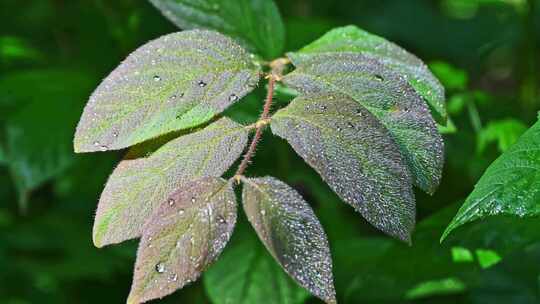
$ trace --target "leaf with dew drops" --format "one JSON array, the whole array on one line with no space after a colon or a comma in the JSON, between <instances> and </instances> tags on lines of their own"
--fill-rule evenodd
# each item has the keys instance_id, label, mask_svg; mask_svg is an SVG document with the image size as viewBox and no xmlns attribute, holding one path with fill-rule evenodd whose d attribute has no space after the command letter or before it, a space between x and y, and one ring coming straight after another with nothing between
<instances>
[{"instance_id":1,"label":"leaf with dew drops","mask_svg":"<svg viewBox=\"0 0 540 304\"><path fill-rule=\"evenodd\" d=\"M410 173L397 145L388 131L369 111L348 96L337 93L306 95L297 97L286 107L278 111L272 118L271 127L273 133L287 140L296 152L319 173L325 182L346 202L352 206L372 224L384 232L409 243L415 220L415 203Z\"/></svg>"},{"instance_id":2,"label":"leaf with dew drops","mask_svg":"<svg viewBox=\"0 0 540 304\"><path fill-rule=\"evenodd\" d=\"M453 230L469 222L495 215L510 215L520 217L531 217L540 215L540 121L538 121L518 139L516 143L490 165L462 206L441 237L442 242Z\"/></svg>"},{"instance_id":3,"label":"leaf with dew drops","mask_svg":"<svg viewBox=\"0 0 540 304\"><path fill-rule=\"evenodd\" d=\"M441 123L445 124L447 117L444 88L423 62L415 56L399 46L383 38L365 31L355 26L347 26L331 30L320 38L296 52L287 54L293 63L297 66L317 55L323 53L349 52L360 53L365 56L379 61L399 74L403 74L411 85L426 101L429 105L435 118Z\"/></svg>"},{"instance_id":4,"label":"leaf with dew drops","mask_svg":"<svg viewBox=\"0 0 540 304\"><path fill-rule=\"evenodd\" d=\"M110 177L100 198L93 230L93 237L95 245L99 247L128 240L139 236L144 222L157 206L175 189L185 182L204 176L221 176L237 159L241 154L247 143L248 131L242 126L227 118L223 118L197 132L180 137L167 143L148 156L134 159L128 159L122 160Z\"/></svg>"},{"instance_id":5,"label":"leaf with dew drops","mask_svg":"<svg viewBox=\"0 0 540 304\"><path fill-rule=\"evenodd\" d=\"M243 179L244 187L242 196L244 209L251 223L261 240L272 255L288 274L303 287L327 303L336 303L332 272L332 264L328 241L321 225L310 207L297 192L284 183L272 177Z\"/></svg>"},{"instance_id":6,"label":"leaf with dew drops","mask_svg":"<svg viewBox=\"0 0 540 304\"><path fill-rule=\"evenodd\" d=\"M121 149L170 132L197 126L208 121L247 94L256 86L259 78L259 67L253 64L248 53L232 40L216 32L197 30L191 30L167 35L150 42L135 51L101 83L91 96L80 121L75 135L74 146L76 152L89 152Z\"/></svg>"},{"instance_id":7,"label":"leaf with dew drops","mask_svg":"<svg viewBox=\"0 0 540 304\"><path fill-rule=\"evenodd\" d=\"M260 54L267 59L272 59L280 55L283 49L285 41L285 32L284 25L277 7L273 0L196 0L149 0L157 8L171 21L181 29L204 28L216 30L234 38L240 43L251 51Z\"/></svg>"},{"instance_id":8,"label":"leaf with dew drops","mask_svg":"<svg viewBox=\"0 0 540 304\"><path fill-rule=\"evenodd\" d=\"M133 282L127 303L140 303L165 296L196 280L207 267L217 259L227 243L232 233L236 220L236 199L231 183L221 178L208 177L186 183L181 186L166 199L144 225L143 234L138 249Z\"/></svg>"},{"instance_id":9,"label":"leaf with dew drops","mask_svg":"<svg viewBox=\"0 0 540 304\"><path fill-rule=\"evenodd\" d=\"M410 170L414 179L413 183L426 192L432 194L438 186L441 178L444 159L443 141L425 103L405 79L373 58L357 53L327 53L315 55L302 62L295 71L285 76L284 83L306 94L313 93L335 91L348 95L371 112L389 130Z\"/></svg>"}]
</instances>

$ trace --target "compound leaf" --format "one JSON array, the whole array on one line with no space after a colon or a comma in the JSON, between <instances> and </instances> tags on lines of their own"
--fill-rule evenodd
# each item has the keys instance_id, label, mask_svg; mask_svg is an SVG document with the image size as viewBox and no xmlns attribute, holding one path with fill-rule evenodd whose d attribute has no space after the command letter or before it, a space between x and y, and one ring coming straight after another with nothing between
<instances>
[{"instance_id":1,"label":"compound leaf","mask_svg":"<svg viewBox=\"0 0 540 304\"><path fill-rule=\"evenodd\" d=\"M249 49L269 59L279 56L283 50L285 38L285 29L279 11L273 0L237 0L233 1L227 0L149 0L170 20L181 29L204 28L216 30L234 38Z\"/></svg>"},{"instance_id":2,"label":"compound leaf","mask_svg":"<svg viewBox=\"0 0 540 304\"><path fill-rule=\"evenodd\" d=\"M290 105L278 111L273 117L271 125L273 133L287 140L292 147L308 164L312 166L339 196L363 215L368 221L379 229L406 242L410 242L410 237L415 221L415 203L410 174L397 145L386 128L366 109L348 96L336 93L299 96Z\"/></svg>"},{"instance_id":3,"label":"compound leaf","mask_svg":"<svg viewBox=\"0 0 540 304\"><path fill-rule=\"evenodd\" d=\"M519 138L517 142L490 165L456 215L444 232L441 240L445 239L449 233L458 227L469 222L500 214L524 217L540 216L540 123L539 121Z\"/></svg>"},{"instance_id":4,"label":"compound leaf","mask_svg":"<svg viewBox=\"0 0 540 304\"><path fill-rule=\"evenodd\" d=\"M288 56L297 67L305 61L320 53L351 52L360 53L366 56L377 60L381 62L386 66L393 69L399 74L403 74L412 86L428 103L438 121L444 124L447 117L444 88L423 62L415 56L397 45L383 38L367 32L355 26L347 26L331 30L327 33L317 40L306 46L297 52L288 54Z\"/></svg>"},{"instance_id":5,"label":"compound leaf","mask_svg":"<svg viewBox=\"0 0 540 304\"><path fill-rule=\"evenodd\" d=\"M254 303L277 304L299 304L304 303L309 294L284 273L271 256L254 238L243 235L241 241L235 243L233 239L217 262L205 272L204 279L206 291L213 304L250 304ZM238 230L233 238L237 237Z\"/></svg>"},{"instance_id":6,"label":"compound leaf","mask_svg":"<svg viewBox=\"0 0 540 304\"><path fill-rule=\"evenodd\" d=\"M248 132L244 127L225 117L200 131L180 137L164 145L148 157L122 160L110 177L100 198L93 231L94 244L99 247L120 242L139 236L144 222L157 206L174 190L187 181L206 176L220 176L233 164L243 151L247 142Z\"/></svg>"},{"instance_id":7,"label":"compound leaf","mask_svg":"<svg viewBox=\"0 0 540 304\"><path fill-rule=\"evenodd\" d=\"M443 141L431 116L427 107L421 98L403 78L374 59L358 53L327 53L312 56L298 65L298 69L286 76L284 80L286 84L306 94L312 93L338 91L349 96L369 110L387 128L398 145L413 177L414 184L429 193L433 193L439 184L442 173L443 161Z\"/></svg>"},{"instance_id":8,"label":"compound leaf","mask_svg":"<svg viewBox=\"0 0 540 304\"><path fill-rule=\"evenodd\" d=\"M185 129L199 125L209 120L252 90L259 79L259 68L252 63L249 56L240 46L230 39L216 32L196 30L167 35L150 42L134 52L101 83L90 98L77 128L74 145L76 152L89 152L121 149L175 130Z\"/></svg>"},{"instance_id":9,"label":"compound leaf","mask_svg":"<svg viewBox=\"0 0 540 304\"><path fill-rule=\"evenodd\" d=\"M248 218L261 240L272 255L290 276L310 292L328 303L336 303L332 272L332 263L327 239L321 225L310 207L297 192L282 182L272 177L244 179L243 205Z\"/></svg>"},{"instance_id":10,"label":"compound leaf","mask_svg":"<svg viewBox=\"0 0 540 304\"><path fill-rule=\"evenodd\" d=\"M195 281L200 275L219 255L227 243L232 233L236 220L236 207L235 194L230 183L221 178L207 177L191 182L187 182L165 200L145 224L137 255L133 282L128 303L139 303L162 297L169 294L191 282Z\"/></svg>"}]
</instances>

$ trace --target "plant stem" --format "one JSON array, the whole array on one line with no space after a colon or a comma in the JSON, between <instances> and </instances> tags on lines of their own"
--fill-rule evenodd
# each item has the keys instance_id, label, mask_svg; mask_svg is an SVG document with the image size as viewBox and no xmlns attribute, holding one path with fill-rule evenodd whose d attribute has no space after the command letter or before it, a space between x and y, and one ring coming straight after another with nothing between
<instances>
[{"instance_id":1,"label":"plant stem","mask_svg":"<svg viewBox=\"0 0 540 304\"><path fill-rule=\"evenodd\" d=\"M234 178L238 184L243 174L249 165L256 151L257 146L261 139L264 127L269 123L270 119L269 115L273 99L275 85L276 81L281 81L283 71L289 62L288 59L280 58L270 62L271 72L267 75L268 83L268 87L267 94L263 108L263 110L258 121L254 125L256 130L249 147L247 151L244 155L243 159L236 172L233 178Z\"/></svg>"}]
</instances>

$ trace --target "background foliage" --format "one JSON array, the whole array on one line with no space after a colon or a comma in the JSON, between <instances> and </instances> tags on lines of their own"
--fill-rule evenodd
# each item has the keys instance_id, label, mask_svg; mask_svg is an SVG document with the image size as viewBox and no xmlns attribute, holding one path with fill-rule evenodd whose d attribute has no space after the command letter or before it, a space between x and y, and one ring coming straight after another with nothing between
<instances>
[{"instance_id":1,"label":"background foliage","mask_svg":"<svg viewBox=\"0 0 540 304\"><path fill-rule=\"evenodd\" d=\"M286 51L293 51L314 40L333 27L354 24L396 42L426 61L445 86L451 122L440 129L445 133L446 162L441 186L432 197L416 191L419 223L413 236L413 246L408 247L377 232L337 198L312 170L280 139L265 136L248 175L273 175L294 186L311 203L327 232L332 250L337 294L340 303L539 303L540 296L540 219L497 216L458 227L441 246L438 239L488 165L511 145L524 131L535 123L540 105L540 2L533 0L441 0L437 1L405 0L366 1L338 0L281 0L277 3L285 21ZM3 0L0 5L0 210L0 302L11 304L34 303L123 303L131 281L136 241L100 250L92 246L91 231L96 202L106 179L123 152L76 155L72 152L72 140L76 122L93 88L131 51L151 39L176 30L175 26L160 15L147 1L59 0L27 1ZM250 304L271 298L260 286L278 284L292 303L319 303L293 285L282 275L247 229L246 219L241 217L233 241L251 240L225 250L223 258L204 279L165 299L163 303L220 303L221 290L228 289L221 278L234 264L249 273L242 263L253 261L252 279L259 284L249 289ZM264 91L260 90L229 110L232 117L243 122L256 120ZM288 100L284 93L276 98L278 102ZM260 272L273 274L261 277Z\"/></svg>"}]
</instances>

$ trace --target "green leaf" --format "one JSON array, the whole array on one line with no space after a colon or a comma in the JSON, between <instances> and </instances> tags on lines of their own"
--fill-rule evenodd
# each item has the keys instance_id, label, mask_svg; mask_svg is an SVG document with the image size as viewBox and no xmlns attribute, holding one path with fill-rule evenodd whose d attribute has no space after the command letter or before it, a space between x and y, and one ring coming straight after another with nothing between
<instances>
[{"instance_id":1,"label":"green leaf","mask_svg":"<svg viewBox=\"0 0 540 304\"><path fill-rule=\"evenodd\" d=\"M502 153L509 149L527 129L527 126L520 121L515 119L505 119L503 120L491 121L482 129L478 135L477 149L479 153L483 152L488 144L492 142L496 142L499 150Z\"/></svg>"},{"instance_id":2,"label":"green leaf","mask_svg":"<svg viewBox=\"0 0 540 304\"><path fill-rule=\"evenodd\" d=\"M244 209L250 222L267 249L288 274L300 285L327 303L336 303L332 271L332 264L328 242L322 227L312 209L295 190L284 183L272 177L244 179L244 188L242 196Z\"/></svg>"},{"instance_id":3,"label":"green leaf","mask_svg":"<svg viewBox=\"0 0 540 304\"><path fill-rule=\"evenodd\" d=\"M267 59L272 59L281 55L285 40L285 30L279 11L273 0L150 0L165 16L181 29L204 28L216 30L234 38L251 51L258 53Z\"/></svg>"},{"instance_id":4,"label":"green leaf","mask_svg":"<svg viewBox=\"0 0 540 304\"><path fill-rule=\"evenodd\" d=\"M248 132L244 127L225 117L200 131L180 137L162 146L149 156L135 159L126 159L121 161L110 177L100 198L93 231L94 243L98 247L121 242L139 236L144 222L157 206L175 189L187 181L206 176L221 176L236 160L241 154L247 142Z\"/></svg>"},{"instance_id":5,"label":"green leaf","mask_svg":"<svg viewBox=\"0 0 540 304\"><path fill-rule=\"evenodd\" d=\"M77 129L75 137L75 152L88 152L121 149L172 131L194 127L206 122L251 91L259 80L259 68L252 63L248 54L232 40L216 32L194 30L167 35L150 42L133 53L103 81L90 98Z\"/></svg>"},{"instance_id":6,"label":"green leaf","mask_svg":"<svg viewBox=\"0 0 540 304\"><path fill-rule=\"evenodd\" d=\"M241 242L231 243L217 262L205 272L204 278L205 288L213 304L250 304L255 303L278 304L303 304L309 294L288 277L261 245L257 244L255 239L243 237Z\"/></svg>"},{"instance_id":7,"label":"green leaf","mask_svg":"<svg viewBox=\"0 0 540 304\"><path fill-rule=\"evenodd\" d=\"M140 303L165 296L196 280L200 275L212 262L216 260L227 243L233 231L236 220L236 199L231 183L221 178L206 177L202 179L186 183L166 199L144 225L143 233L137 254L132 288L127 303Z\"/></svg>"},{"instance_id":8,"label":"green leaf","mask_svg":"<svg viewBox=\"0 0 540 304\"><path fill-rule=\"evenodd\" d=\"M5 75L0 80L0 109L2 124L0 139L4 145L2 149L4 161L9 167L20 195L22 205L24 209L26 198L31 191L62 172L72 164L75 158L72 149L72 143L73 130L76 125L79 109L82 105L85 97L91 89L94 79L84 72L60 68L58 69L28 70Z\"/></svg>"},{"instance_id":9,"label":"green leaf","mask_svg":"<svg viewBox=\"0 0 540 304\"><path fill-rule=\"evenodd\" d=\"M337 28L330 31L317 40L306 46L297 52L287 54L295 66L299 65L320 53L352 52L361 54L379 61L385 65L393 69L399 74L403 74L412 86L427 102L430 106L435 117L440 123L445 123L447 115L445 105L445 97L444 88L429 70L427 66L418 58L395 44L381 37L369 33L355 26L348 26Z\"/></svg>"},{"instance_id":10,"label":"green leaf","mask_svg":"<svg viewBox=\"0 0 540 304\"><path fill-rule=\"evenodd\" d=\"M516 144L511 147L507 151L491 164L475 186L474 190L469 196L441 237L441 241L445 239L451 231L466 223L491 216L500 214L511 215L521 217L540 216L540 122L539 121L520 137Z\"/></svg>"},{"instance_id":11,"label":"green leaf","mask_svg":"<svg viewBox=\"0 0 540 304\"><path fill-rule=\"evenodd\" d=\"M447 90L457 90L461 91L466 89L468 85L468 75L466 71L457 68L445 62L436 61L429 64L429 67Z\"/></svg>"},{"instance_id":12,"label":"green leaf","mask_svg":"<svg viewBox=\"0 0 540 304\"><path fill-rule=\"evenodd\" d=\"M313 55L298 65L298 69L284 77L284 83L306 94L322 92L338 92L348 95L371 112L388 129L399 148L414 178L414 184L430 194L434 192L439 184L442 173L443 161L443 141L425 103L409 84L400 76L370 57L354 53L328 53Z\"/></svg>"},{"instance_id":13,"label":"green leaf","mask_svg":"<svg viewBox=\"0 0 540 304\"><path fill-rule=\"evenodd\" d=\"M415 220L415 204L410 174L398 147L385 127L368 111L349 97L338 93L301 96L292 101L290 105L278 111L273 117L271 125L273 133L287 140L296 152L319 173L328 185L346 202L352 206L372 224L384 232L409 243Z\"/></svg>"}]
</instances>

